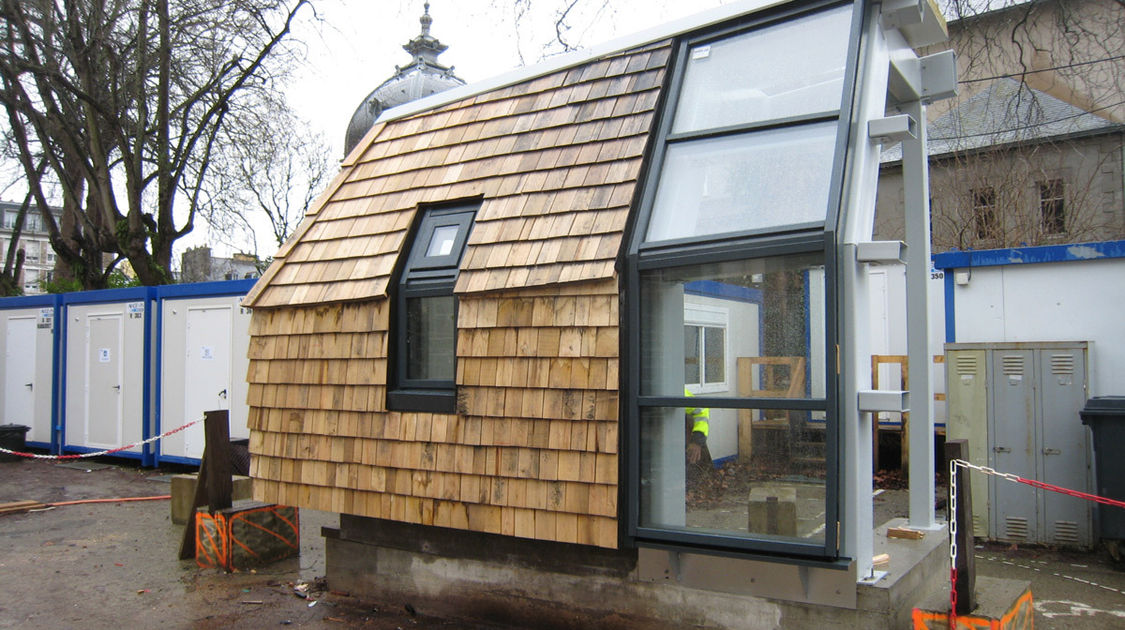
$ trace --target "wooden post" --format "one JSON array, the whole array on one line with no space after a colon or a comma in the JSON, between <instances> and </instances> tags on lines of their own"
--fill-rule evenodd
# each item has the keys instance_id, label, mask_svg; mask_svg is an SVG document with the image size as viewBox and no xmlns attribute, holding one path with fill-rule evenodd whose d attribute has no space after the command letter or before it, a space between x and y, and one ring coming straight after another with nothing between
<instances>
[{"instance_id":1,"label":"wooden post","mask_svg":"<svg viewBox=\"0 0 1125 630\"><path fill-rule=\"evenodd\" d=\"M226 410L206 411L204 423L206 441L205 450L210 457L200 463L208 468L206 483L209 509L212 513L232 506L233 483L231 469L229 426L229 412Z\"/></svg>"},{"instance_id":2,"label":"wooden post","mask_svg":"<svg viewBox=\"0 0 1125 630\"><path fill-rule=\"evenodd\" d=\"M976 608L975 593L975 562L971 496L968 475L962 474L962 469L958 467L951 473L956 476L949 483L956 482L956 513L947 515L951 519L956 519L957 527L956 545L958 549L956 569L957 573L956 589L957 593L957 615L967 614ZM946 440L945 447L945 457L947 470L950 461L954 459L967 460L969 451L967 441L963 439Z\"/></svg>"},{"instance_id":3,"label":"wooden post","mask_svg":"<svg viewBox=\"0 0 1125 630\"><path fill-rule=\"evenodd\" d=\"M204 426L206 442L201 460L190 514L184 529L179 552L179 559L183 560L195 558L195 510L207 504L212 514L215 510L229 508L232 504L233 482L231 474L229 435L229 412L225 410L205 412Z\"/></svg>"}]
</instances>

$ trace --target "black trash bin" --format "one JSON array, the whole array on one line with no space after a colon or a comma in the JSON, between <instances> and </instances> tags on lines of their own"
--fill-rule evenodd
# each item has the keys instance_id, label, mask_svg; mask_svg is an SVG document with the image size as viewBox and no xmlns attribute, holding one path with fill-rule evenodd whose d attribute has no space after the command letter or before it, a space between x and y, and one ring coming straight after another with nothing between
<instances>
[{"instance_id":1,"label":"black trash bin","mask_svg":"<svg viewBox=\"0 0 1125 630\"><path fill-rule=\"evenodd\" d=\"M13 451L22 452L26 451L26 433L29 431L30 427L14 424L0 425L0 447ZM25 458L16 455L0 452L0 461L4 462L21 461Z\"/></svg>"},{"instance_id":2,"label":"black trash bin","mask_svg":"<svg viewBox=\"0 0 1125 630\"><path fill-rule=\"evenodd\" d=\"M1095 486L1097 495L1112 499L1125 501L1125 459L1121 452L1121 445L1125 443L1125 396L1106 396L1089 399L1080 413L1082 423L1092 428L1095 465ZM1099 534L1102 539L1125 540L1125 508L1103 505L1098 505Z\"/></svg>"}]
</instances>

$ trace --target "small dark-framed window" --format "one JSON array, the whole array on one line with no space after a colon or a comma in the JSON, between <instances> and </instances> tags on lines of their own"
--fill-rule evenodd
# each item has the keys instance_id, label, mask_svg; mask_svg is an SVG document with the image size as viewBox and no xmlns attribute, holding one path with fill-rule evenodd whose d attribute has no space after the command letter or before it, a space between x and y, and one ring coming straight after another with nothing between
<instances>
[{"instance_id":1,"label":"small dark-framed window","mask_svg":"<svg viewBox=\"0 0 1125 630\"><path fill-rule=\"evenodd\" d=\"M422 209L395 290L392 318L392 367L387 400L389 409L406 411L453 412L455 408L455 359L457 302L453 292L460 264L479 202Z\"/></svg>"}]
</instances>

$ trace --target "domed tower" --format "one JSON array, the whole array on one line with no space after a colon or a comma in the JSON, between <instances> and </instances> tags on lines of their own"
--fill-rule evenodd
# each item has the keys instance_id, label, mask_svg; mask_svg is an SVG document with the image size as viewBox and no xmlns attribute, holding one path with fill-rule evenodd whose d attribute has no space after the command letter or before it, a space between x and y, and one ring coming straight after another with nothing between
<instances>
[{"instance_id":1,"label":"domed tower","mask_svg":"<svg viewBox=\"0 0 1125 630\"><path fill-rule=\"evenodd\" d=\"M420 19L421 33L402 47L413 56L411 63L403 67L396 66L395 74L380 85L363 100L353 115L348 125L345 140L345 156L349 153L363 137L384 110L452 88L464 85L464 81L453 74L453 68L444 66L437 61L437 57L448 48L429 33L433 19L429 14L429 2L425 2L423 15Z\"/></svg>"}]
</instances>

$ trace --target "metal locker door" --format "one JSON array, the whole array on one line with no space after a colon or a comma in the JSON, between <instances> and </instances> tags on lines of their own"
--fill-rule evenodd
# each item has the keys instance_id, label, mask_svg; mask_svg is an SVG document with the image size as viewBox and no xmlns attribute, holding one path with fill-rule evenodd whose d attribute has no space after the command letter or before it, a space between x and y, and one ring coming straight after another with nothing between
<instances>
[{"instance_id":1,"label":"metal locker door","mask_svg":"<svg viewBox=\"0 0 1125 630\"><path fill-rule=\"evenodd\" d=\"M993 394L989 425L992 442L989 464L999 472L1015 474L1027 478L1035 478L1038 445L1035 417L1035 374L1034 351L1021 349L1007 350L990 350L990 388ZM1033 487L990 476L989 481L992 511L990 520L994 539L1017 543L1035 542L1038 538L1037 526L1038 522L1036 493Z\"/></svg>"},{"instance_id":2,"label":"metal locker door","mask_svg":"<svg viewBox=\"0 0 1125 630\"><path fill-rule=\"evenodd\" d=\"M1090 492L1087 429L1081 422L1079 414L1086 400L1086 370L1085 350L1081 348L1065 349L1045 349L1039 352L1040 390L1041 394L1040 443L1040 473L1037 478L1045 482L1084 492ZM1092 544L1092 504L1088 501L1050 491L1040 490L1041 519L1040 526L1045 536L1044 543L1088 547Z\"/></svg>"},{"instance_id":3,"label":"metal locker door","mask_svg":"<svg viewBox=\"0 0 1125 630\"><path fill-rule=\"evenodd\" d=\"M990 465L988 442L988 396L986 366L986 352L982 349L948 349L946 358L947 426L947 438L968 440L970 462L977 465ZM972 495L974 536L989 537L989 513L988 478L976 471L968 474Z\"/></svg>"}]
</instances>

